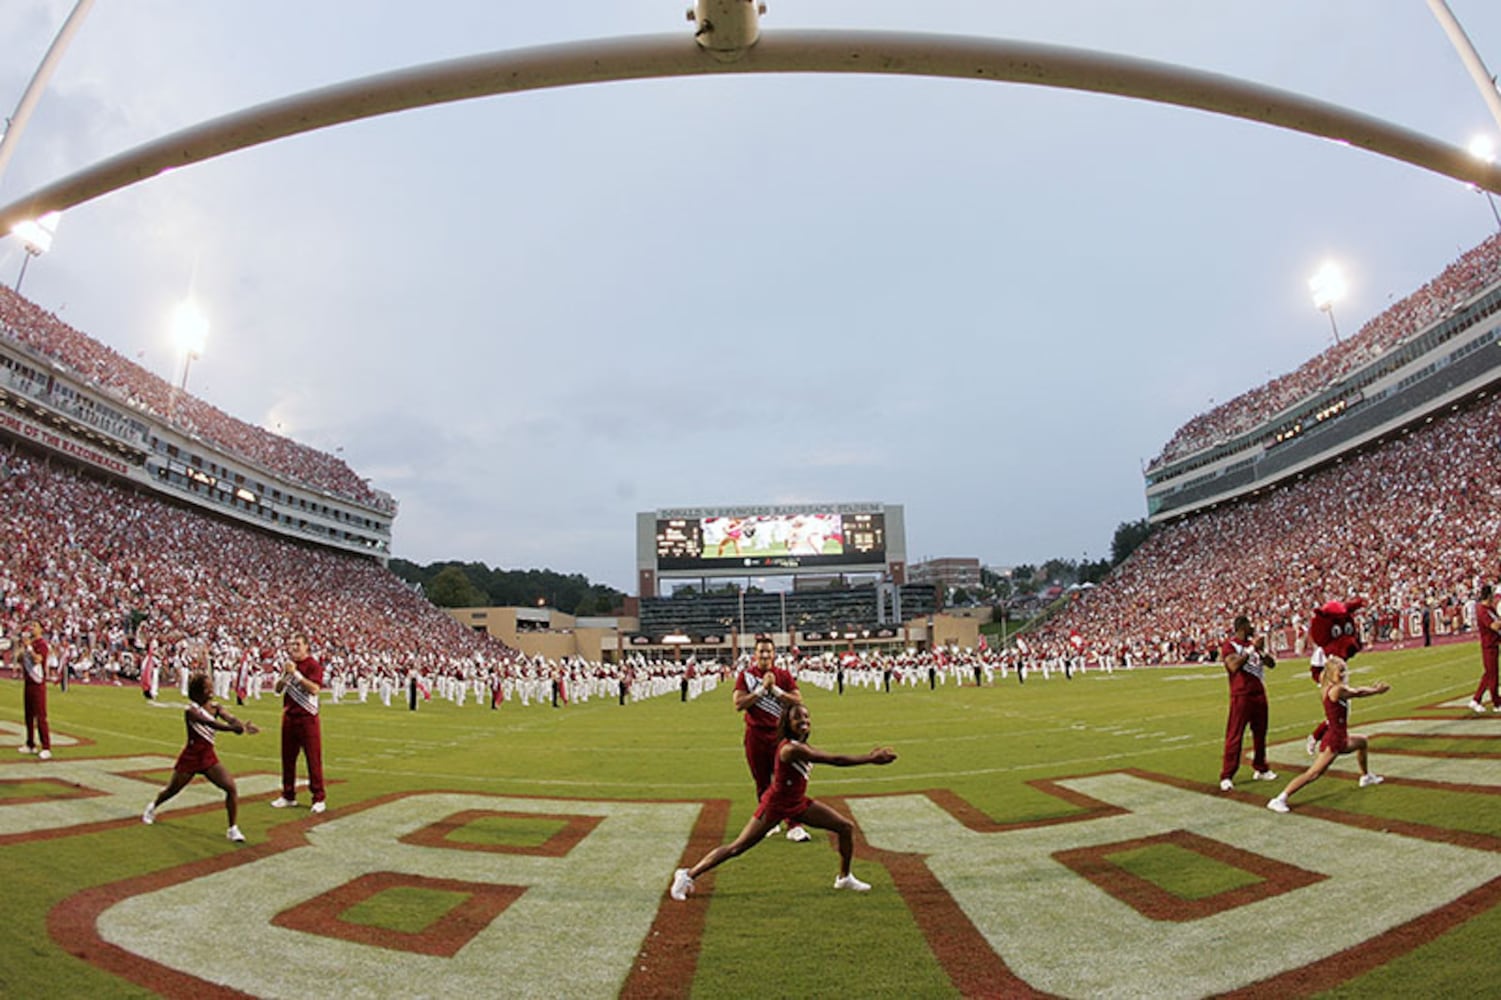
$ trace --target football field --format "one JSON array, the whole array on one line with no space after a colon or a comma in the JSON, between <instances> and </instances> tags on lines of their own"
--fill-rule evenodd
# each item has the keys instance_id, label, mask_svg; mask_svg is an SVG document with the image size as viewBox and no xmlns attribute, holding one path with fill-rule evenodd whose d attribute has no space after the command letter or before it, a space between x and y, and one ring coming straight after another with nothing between
<instances>
[{"instance_id":1,"label":"football field","mask_svg":"<svg viewBox=\"0 0 1501 1000\"><path fill-rule=\"evenodd\" d=\"M1465 644L1356 658L1352 683L1391 682L1391 694L1354 702L1350 730L1372 736L1372 768L1386 783L1359 789L1350 756L1293 798L1291 815L1274 815L1264 803L1308 762L1302 742L1321 711L1304 660L1290 660L1269 675L1273 782L1252 782L1248 753L1231 794L1216 787L1228 694L1218 664L953 685L831 691L804 685L816 747L855 754L888 743L901 755L890 767L814 768L809 792L858 822L855 873L875 887L868 895L833 891L839 858L824 833L801 845L776 835L702 879L686 904L666 897L671 871L734 836L751 813L753 795L727 685L686 704L675 695L623 706L600 700L564 707L423 703L420 709L323 700L329 811L276 810L279 704L269 697L232 710L265 728L258 736L219 735L219 755L239 781L244 846L227 842L221 795L200 778L145 827L139 817L183 744L182 697L173 689L151 704L136 689L81 685L49 695L55 759L45 762L7 750L0 773L0 840L7 886L1 904L0 995L18 997L218 996L857 997L1028 996L1501 996L1490 955L1501 932L1501 715L1474 716L1465 705L1480 671L1478 649ZM0 731L20 743L21 686L0 682Z\"/></svg>"}]
</instances>

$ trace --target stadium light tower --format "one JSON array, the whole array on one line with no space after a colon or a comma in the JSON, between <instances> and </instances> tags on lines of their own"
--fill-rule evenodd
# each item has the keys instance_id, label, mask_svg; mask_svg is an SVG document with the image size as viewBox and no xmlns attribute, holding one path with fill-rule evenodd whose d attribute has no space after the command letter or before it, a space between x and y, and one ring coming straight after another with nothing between
<instances>
[{"instance_id":1,"label":"stadium light tower","mask_svg":"<svg viewBox=\"0 0 1501 1000\"><path fill-rule=\"evenodd\" d=\"M1334 261L1326 261L1308 283L1316 308L1328 314L1336 345L1341 343L1333 311L1333 304L1345 296L1346 285L1342 272Z\"/></svg>"},{"instance_id":2,"label":"stadium light tower","mask_svg":"<svg viewBox=\"0 0 1501 1000\"><path fill-rule=\"evenodd\" d=\"M179 304L174 311L172 319L173 337L184 353L183 371L180 384L173 394L169 408L169 419L174 418L179 397L185 393L192 361L200 358L205 345L208 327L207 319L194 301L190 299Z\"/></svg>"},{"instance_id":3,"label":"stadium light tower","mask_svg":"<svg viewBox=\"0 0 1501 1000\"><path fill-rule=\"evenodd\" d=\"M30 259L49 251L60 219L60 212L50 212L35 220L22 221L12 228L11 233L21 240L24 251L22 265L15 284L15 291L19 294Z\"/></svg>"},{"instance_id":4,"label":"stadium light tower","mask_svg":"<svg viewBox=\"0 0 1501 1000\"><path fill-rule=\"evenodd\" d=\"M1478 134L1470 142L1468 148L1470 153L1479 160L1488 164L1494 163L1496 159L1496 150L1494 142L1488 134ZM1501 212L1498 208L1494 195L1488 190L1472 185L1472 189L1484 195L1488 202L1499 231L1501 231Z\"/></svg>"}]
</instances>

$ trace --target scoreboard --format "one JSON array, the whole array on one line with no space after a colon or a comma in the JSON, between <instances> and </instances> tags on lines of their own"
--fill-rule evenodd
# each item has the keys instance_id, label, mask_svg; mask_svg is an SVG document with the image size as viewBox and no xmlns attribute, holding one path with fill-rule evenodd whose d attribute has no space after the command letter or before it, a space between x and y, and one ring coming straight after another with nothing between
<instances>
[{"instance_id":1,"label":"scoreboard","mask_svg":"<svg viewBox=\"0 0 1501 1000\"><path fill-rule=\"evenodd\" d=\"M665 509L638 513L638 569L666 576L761 576L849 570L884 572L892 560L905 561L901 507L875 503Z\"/></svg>"},{"instance_id":2,"label":"scoreboard","mask_svg":"<svg viewBox=\"0 0 1501 1000\"><path fill-rule=\"evenodd\" d=\"M857 514L843 518L844 542L846 550L862 555L871 554L884 558L885 548L885 518L883 514Z\"/></svg>"},{"instance_id":3,"label":"scoreboard","mask_svg":"<svg viewBox=\"0 0 1501 1000\"><path fill-rule=\"evenodd\" d=\"M879 513L838 514L819 512L793 515L778 514L658 519L655 534L656 563L659 570L699 569L706 563L722 567L728 563L747 570L879 564L885 560L885 516Z\"/></svg>"}]
</instances>

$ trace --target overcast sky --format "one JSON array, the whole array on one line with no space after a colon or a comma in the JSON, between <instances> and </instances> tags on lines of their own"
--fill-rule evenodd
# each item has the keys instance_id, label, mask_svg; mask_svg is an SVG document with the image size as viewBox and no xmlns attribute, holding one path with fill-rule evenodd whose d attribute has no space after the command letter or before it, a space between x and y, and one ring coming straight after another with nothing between
<instances>
[{"instance_id":1,"label":"overcast sky","mask_svg":"<svg viewBox=\"0 0 1501 1000\"><path fill-rule=\"evenodd\" d=\"M1311 306L1306 280L1327 256L1340 260L1352 287L1334 315L1347 334L1497 228L1483 197L1455 181L1334 143L1214 115L1116 98L1014 85L909 78L801 75L631 82L485 99L378 118L262 146L168 174L68 211L52 252L29 267L22 292L85 332L175 381L182 365L167 329L172 306L192 293L212 325L189 389L233 414L342 456L401 503L393 554L422 563L450 558L571 573L634 590L634 512L658 507L869 500L906 505L908 557L975 556L992 565L1106 555L1116 525L1145 515L1141 467L1194 414L1299 365L1330 342L1329 321ZM0 182L0 204L105 157L224 113L354 77L465 55L626 34L691 33L683 0L580 0L570 3L350 0L103 0L67 52ZM1265 83L1356 109L1461 146L1497 126L1423 0L1257 1L771 0L762 30L829 28L931 31L1054 43L1157 59ZM5 0L0 10L0 105L13 109L73 0ZM1492 71L1501 68L1501 4L1449 0ZM0 239L0 281L15 282L22 250Z\"/></svg>"}]
</instances>

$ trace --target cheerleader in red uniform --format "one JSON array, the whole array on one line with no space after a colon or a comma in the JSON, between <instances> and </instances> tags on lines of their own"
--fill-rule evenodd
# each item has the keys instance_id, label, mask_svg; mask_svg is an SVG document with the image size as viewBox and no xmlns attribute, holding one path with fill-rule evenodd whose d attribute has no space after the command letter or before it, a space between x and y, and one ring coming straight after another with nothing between
<instances>
[{"instance_id":1,"label":"cheerleader in red uniform","mask_svg":"<svg viewBox=\"0 0 1501 1000\"><path fill-rule=\"evenodd\" d=\"M1268 802L1268 808L1279 813L1289 813L1288 797L1296 791L1320 777L1339 755L1355 752L1360 773L1358 785L1363 788L1382 783L1383 778L1368 770L1368 737L1348 732L1348 703L1351 698L1379 695L1391 690L1385 682L1359 687L1349 687L1348 682L1348 669L1344 659L1330 656L1321 672L1321 685L1326 722L1317 757L1307 770L1293 779L1283 792Z\"/></svg>"},{"instance_id":2,"label":"cheerleader in red uniform","mask_svg":"<svg viewBox=\"0 0 1501 1000\"><path fill-rule=\"evenodd\" d=\"M840 873L833 888L866 892L872 887L852 876L850 869L853 852L853 822L826 805L807 797L807 784L812 765L816 763L844 767L868 764L885 765L895 760L898 755L889 747L880 747L859 756L834 754L812 747L806 741L812 728L806 705L795 704L784 713L779 724L779 737L772 781L763 794L756 812L733 842L713 849L691 868L680 868L675 871L670 890L672 899L681 901L694 891L694 879L724 862L743 853L761 841L768 831L784 820L792 820L837 834L840 854Z\"/></svg>"},{"instance_id":3,"label":"cheerleader in red uniform","mask_svg":"<svg viewBox=\"0 0 1501 1000\"><path fill-rule=\"evenodd\" d=\"M211 699L212 681L207 673L195 673L190 676L188 687L190 702L184 713L187 733L187 743L175 762L173 775L168 784L144 810L141 820L147 825L154 823L156 810L190 783L199 773L225 792L225 803L229 824L226 837L236 843L246 840L237 825L238 798L235 781L217 757L215 750L215 736L218 731L254 734L260 731L253 723L240 721Z\"/></svg>"},{"instance_id":4,"label":"cheerleader in red uniform","mask_svg":"<svg viewBox=\"0 0 1501 1000\"><path fill-rule=\"evenodd\" d=\"M1356 597L1344 602L1331 601L1314 610L1308 631L1309 638L1313 646L1310 656L1310 673L1314 684L1321 684L1321 674L1329 657L1338 657L1347 664L1362 649L1358 627L1352 615L1366 605L1363 599ZM1319 722L1306 741L1306 749L1309 756L1316 755L1328 728L1328 721Z\"/></svg>"}]
</instances>

